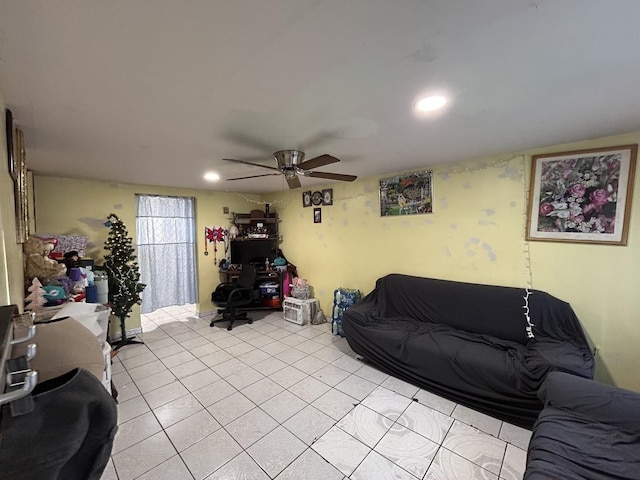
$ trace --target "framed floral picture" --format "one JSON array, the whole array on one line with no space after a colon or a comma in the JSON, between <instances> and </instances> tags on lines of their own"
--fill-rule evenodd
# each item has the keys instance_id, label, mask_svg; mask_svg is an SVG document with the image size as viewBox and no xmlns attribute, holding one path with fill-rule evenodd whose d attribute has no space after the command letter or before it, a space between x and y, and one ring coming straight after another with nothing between
<instances>
[{"instance_id":1,"label":"framed floral picture","mask_svg":"<svg viewBox=\"0 0 640 480\"><path fill-rule=\"evenodd\" d=\"M638 145L619 146L532 156L532 165L527 228L527 239L531 240L626 245L631 208L631 202Z\"/></svg>"}]
</instances>

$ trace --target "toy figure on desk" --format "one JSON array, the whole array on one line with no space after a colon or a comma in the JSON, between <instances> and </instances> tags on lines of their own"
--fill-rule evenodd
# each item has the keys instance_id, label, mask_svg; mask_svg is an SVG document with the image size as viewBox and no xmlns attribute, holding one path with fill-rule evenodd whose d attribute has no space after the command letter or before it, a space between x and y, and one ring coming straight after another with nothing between
<instances>
[{"instance_id":1,"label":"toy figure on desk","mask_svg":"<svg viewBox=\"0 0 640 480\"><path fill-rule=\"evenodd\" d=\"M64 264L66 267L66 275L69 276L70 270L74 268L80 267L79 259L79 255L77 251L73 250L65 253L64 256Z\"/></svg>"}]
</instances>

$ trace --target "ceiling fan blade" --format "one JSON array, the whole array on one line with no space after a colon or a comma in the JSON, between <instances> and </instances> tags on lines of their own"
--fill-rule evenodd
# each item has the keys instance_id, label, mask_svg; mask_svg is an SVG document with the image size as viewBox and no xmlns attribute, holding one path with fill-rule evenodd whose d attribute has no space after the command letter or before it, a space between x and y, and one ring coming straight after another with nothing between
<instances>
[{"instance_id":1,"label":"ceiling fan blade","mask_svg":"<svg viewBox=\"0 0 640 480\"><path fill-rule=\"evenodd\" d=\"M341 161L337 158L327 154L324 154L319 156L312 158L299 164L297 167L306 170L311 170L327 165L339 162Z\"/></svg>"},{"instance_id":2,"label":"ceiling fan blade","mask_svg":"<svg viewBox=\"0 0 640 480\"><path fill-rule=\"evenodd\" d=\"M325 172L308 172L305 176L335 180L351 182L357 179L357 176L351 175L342 174Z\"/></svg>"},{"instance_id":3,"label":"ceiling fan blade","mask_svg":"<svg viewBox=\"0 0 640 480\"><path fill-rule=\"evenodd\" d=\"M282 175L279 173L274 173L270 174L254 175L250 176L240 177L225 179L229 181L232 180L240 180L254 178L269 176L275 176Z\"/></svg>"},{"instance_id":4,"label":"ceiling fan blade","mask_svg":"<svg viewBox=\"0 0 640 480\"><path fill-rule=\"evenodd\" d=\"M222 160L231 162L240 163L253 166L275 170L279 170L278 168L264 165L247 161L242 160L230 159L222 159Z\"/></svg>"},{"instance_id":5,"label":"ceiling fan blade","mask_svg":"<svg viewBox=\"0 0 640 480\"><path fill-rule=\"evenodd\" d=\"M291 189L293 189L301 187L301 183L298 177L296 175L295 177L289 178L286 179L289 187Z\"/></svg>"}]
</instances>

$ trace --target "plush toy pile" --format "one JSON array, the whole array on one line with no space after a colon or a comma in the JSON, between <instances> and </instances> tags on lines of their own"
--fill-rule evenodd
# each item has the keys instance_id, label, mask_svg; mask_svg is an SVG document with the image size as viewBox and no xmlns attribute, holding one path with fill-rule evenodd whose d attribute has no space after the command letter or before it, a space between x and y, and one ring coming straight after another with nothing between
<instances>
[{"instance_id":1,"label":"plush toy pile","mask_svg":"<svg viewBox=\"0 0 640 480\"><path fill-rule=\"evenodd\" d=\"M47 284L51 281L66 276L66 266L49 258L48 255L53 248L52 243L46 243L42 238L31 236L27 240L23 245L23 249L25 258L25 281L30 286L33 279L37 277L43 284Z\"/></svg>"},{"instance_id":2,"label":"plush toy pile","mask_svg":"<svg viewBox=\"0 0 640 480\"><path fill-rule=\"evenodd\" d=\"M291 291L291 295L295 298L301 300L305 300L311 298L311 288L308 283L307 279L305 279L298 277L294 277L291 284L292 288Z\"/></svg>"}]
</instances>

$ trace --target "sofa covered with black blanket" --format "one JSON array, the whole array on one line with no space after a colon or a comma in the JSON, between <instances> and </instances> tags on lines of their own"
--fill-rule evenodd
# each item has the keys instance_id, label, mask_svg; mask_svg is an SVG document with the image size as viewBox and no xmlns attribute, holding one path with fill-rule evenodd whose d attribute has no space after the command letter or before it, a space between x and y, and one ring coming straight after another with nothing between
<instances>
[{"instance_id":1,"label":"sofa covered with black blanket","mask_svg":"<svg viewBox=\"0 0 640 480\"><path fill-rule=\"evenodd\" d=\"M420 387L482 412L526 428L531 428L542 408L542 403L536 395L549 371L561 371L592 379L594 372L593 357L580 324L570 305L544 292L519 288L483 285L394 274L378 279L375 289L355 305L344 312L343 322L344 334L352 350L386 372Z\"/></svg>"},{"instance_id":2,"label":"sofa covered with black blanket","mask_svg":"<svg viewBox=\"0 0 640 480\"><path fill-rule=\"evenodd\" d=\"M640 476L640 394L560 372L550 372L540 392L540 397L544 402L544 408L535 424L528 450L525 480L546 480L551 479L574 480L638 480Z\"/></svg>"}]
</instances>

